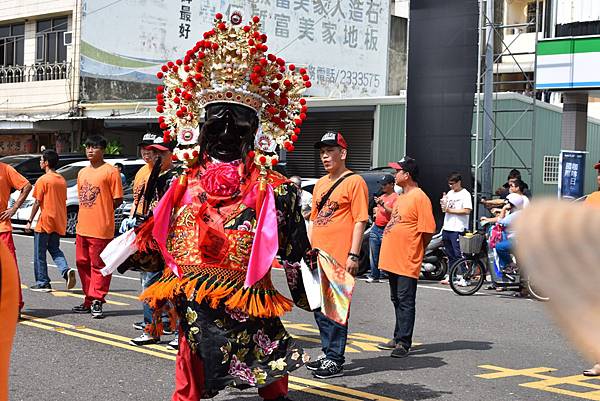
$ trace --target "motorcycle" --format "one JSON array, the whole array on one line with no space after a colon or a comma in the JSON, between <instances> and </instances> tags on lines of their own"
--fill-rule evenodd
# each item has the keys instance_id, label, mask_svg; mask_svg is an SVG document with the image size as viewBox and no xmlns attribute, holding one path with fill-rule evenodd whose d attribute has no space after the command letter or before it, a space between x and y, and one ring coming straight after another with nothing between
<instances>
[{"instance_id":1,"label":"motorcycle","mask_svg":"<svg viewBox=\"0 0 600 401\"><path fill-rule=\"evenodd\" d=\"M426 249L421 268L421 273L425 279L439 281L444 278L448 271L448 259L443 246L442 233L440 232L432 237L432 238Z\"/></svg>"}]
</instances>

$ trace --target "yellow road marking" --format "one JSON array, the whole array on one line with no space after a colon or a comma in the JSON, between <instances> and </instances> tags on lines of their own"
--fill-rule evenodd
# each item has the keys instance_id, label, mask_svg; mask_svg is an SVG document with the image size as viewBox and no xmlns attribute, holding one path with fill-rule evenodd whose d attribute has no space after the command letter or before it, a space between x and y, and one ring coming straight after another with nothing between
<instances>
[{"instance_id":1,"label":"yellow road marking","mask_svg":"<svg viewBox=\"0 0 600 401\"><path fill-rule=\"evenodd\" d=\"M107 294L108 296L112 296L130 299L135 300L140 302L138 296L134 296L117 292L108 292ZM80 288L75 288L70 291L83 295L83 290ZM130 305L128 304L123 304L126 305Z\"/></svg>"},{"instance_id":2,"label":"yellow road marking","mask_svg":"<svg viewBox=\"0 0 600 401\"><path fill-rule=\"evenodd\" d=\"M345 394L354 395L362 398L362 399L378 401L401 401L401 400L378 395L365 392L346 387L339 386L320 382L313 380L297 377L290 376L289 380L298 383L308 385L318 385L318 387L326 390L335 391Z\"/></svg>"},{"instance_id":3,"label":"yellow road marking","mask_svg":"<svg viewBox=\"0 0 600 401\"><path fill-rule=\"evenodd\" d=\"M294 384L288 384L289 388L294 390L301 391L316 395L322 396L339 400L344 401L357 401L361 399L349 397L332 393L309 387L301 386ZM288 380L292 380L291 376Z\"/></svg>"},{"instance_id":4,"label":"yellow road marking","mask_svg":"<svg viewBox=\"0 0 600 401\"><path fill-rule=\"evenodd\" d=\"M20 322L21 324L67 335L93 341L112 346L154 356L165 359L175 360L176 357L147 349L144 347L138 347L102 338L100 338L90 335L62 328L57 330L55 326L50 326L32 321L25 320Z\"/></svg>"},{"instance_id":5,"label":"yellow road marking","mask_svg":"<svg viewBox=\"0 0 600 401\"><path fill-rule=\"evenodd\" d=\"M544 367L525 369L513 369L500 367L492 365L482 365L478 367L494 371L493 373L480 374L475 376L486 379L495 379L513 377L517 377L521 376L540 380L519 384L519 386L583 399L600 401L600 384L588 382L597 379L593 377L588 377L581 375L575 375L559 377L546 375L541 373L555 371L556 369ZM596 391L578 391L556 387L561 385L570 385L571 388L576 387L580 387L586 390L591 389Z\"/></svg>"},{"instance_id":6,"label":"yellow road marking","mask_svg":"<svg viewBox=\"0 0 600 401\"><path fill-rule=\"evenodd\" d=\"M56 297L74 297L82 299L85 299L85 296L81 294L69 292L67 291L58 291L54 290L49 293ZM106 303L111 305L122 306L128 306L129 304L116 301L106 300Z\"/></svg>"},{"instance_id":7,"label":"yellow road marking","mask_svg":"<svg viewBox=\"0 0 600 401\"><path fill-rule=\"evenodd\" d=\"M23 315L22 317L31 321L57 326L62 329L68 329L86 333L97 336L107 338L124 342L130 346L137 347L130 344L129 343L130 338L89 328L85 326L77 326L47 319L34 317L33 316ZM143 347L153 349L171 354L177 354L177 351L168 349L164 346L156 344L150 344Z\"/></svg>"},{"instance_id":8,"label":"yellow road marking","mask_svg":"<svg viewBox=\"0 0 600 401\"><path fill-rule=\"evenodd\" d=\"M477 375L475 376L485 379L494 379L510 377L519 376L523 376L535 378L540 378L545 379L549 376L538 374L541 373L555 371L556 369L544 367L533 368L527 369L515 369L503 368L492 365L481 365L478 367L485 369L497 371L494 373L490 373Z\"/></svg>"},{"instance_id":9,"label":"yellow road marking","mask_svg":"<svg viewBox=\"0 0 600 401\"><path fill-rule=\"evenodd\" d=\"M86 328L48 319L24 315L20 324L96 342L168 360L174 361L177 358L166 350L155 351L148 346L138 347L109 339L127 339L125 337L114 334ZM293 383L288 386L292 389L341 401L359 401L363 400L384 401L403 401L400 400L369 393L345 387L333 385L290 375L288 380ZM352 398L347 395L357 396L361 398Z\"/></svg>"}]
</instances>

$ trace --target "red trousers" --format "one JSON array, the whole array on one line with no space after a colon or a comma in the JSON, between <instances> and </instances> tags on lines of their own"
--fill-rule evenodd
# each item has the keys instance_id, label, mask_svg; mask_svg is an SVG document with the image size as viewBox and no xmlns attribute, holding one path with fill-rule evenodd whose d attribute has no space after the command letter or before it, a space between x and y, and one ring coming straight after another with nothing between
<instances>
[{"instance_id":1,"label":"red trousers","mask_svg":"<svg viewBox=\"0 0 600 401\"><path fill-rule=\"evenodd\" d=\"M172 397L172 401L199 401L203 390L203 382L204 370L202 360L193 353L190 348L185 337L180 330L179 341L179 348L176 360L175 390ZM273 400L279 397L285 397L288 392L288 376L286 375L279 380L258 390L258 394L265 400Z\"/></svg>"},{"instance_id":2,"label":"red trousers","mask_svg":"<svg viewBox=\"0 0 600 401\"><path fill-rule=\"evenodd\" d=\"M20 283L21 283L16 254L16 251L11 230L6 232L0 232L0 239L8 248L14 259L17 277L19 281L19 310L22 310L24 305Z\"/></svg>"},{"instance_id":3,"label":"red trousers","mask_svg":"<svg viewBox=\"0 0 600 401\"><path fill-rule=\"evenodd\" d=\"M111 240L88 237L76 235L76 264L85 297L84 305L90 306L93 300L98 300L105 303L105 297L109 290L112 275L102 276L101 269L105 266L100 256L100 254Z\"/></svg>"}]
</instances>

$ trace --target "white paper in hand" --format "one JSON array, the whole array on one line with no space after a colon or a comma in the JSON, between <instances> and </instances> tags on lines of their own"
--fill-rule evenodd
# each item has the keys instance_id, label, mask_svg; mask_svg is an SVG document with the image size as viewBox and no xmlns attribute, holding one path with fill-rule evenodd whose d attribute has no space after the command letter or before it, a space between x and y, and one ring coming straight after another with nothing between
<instances>
[{"instance_id":1,"label":"white paper in hand","mask_svg":"<svg viewBox=\"0 0 600 401\"><path fill-rule=\"evenodd\" d=\"M105 264L105 268L101 269L101 273L105 276L112 274L126 259L138 250L136 243L136 235L133 228L131 229L112 240L99 255Z\"/></svg>"},{"instance_id":2,"label":"white paper in hand","mask_svg":"<svg viewBox=\"0 0 600 401\"><path fill-rule=\"evenodd\" d=\"M303 260L301 260L301 272L304 285L310 308L314 310L321 307L321 288L320 277L318 269L311 271Z\"/></svg>"}]
</instances>

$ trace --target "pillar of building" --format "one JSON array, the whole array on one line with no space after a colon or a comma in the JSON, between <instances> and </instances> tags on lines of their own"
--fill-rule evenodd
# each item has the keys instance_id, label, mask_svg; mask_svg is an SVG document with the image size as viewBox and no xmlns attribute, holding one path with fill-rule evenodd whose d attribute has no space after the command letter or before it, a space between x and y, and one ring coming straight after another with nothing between
<instances>
[{"instance_id":1,"label":"pillar of building","mask_svg":"<svg viewBox=\"0 0 600 401\"><path fill-rule=\"evenodd\" d=\"M566 150L586 150L587 140L587 120L588 98L588 94L579 92L575 93L564 92L563 97L562 132L561 141L561 149Z\"/></svg>"}]
</instances>

